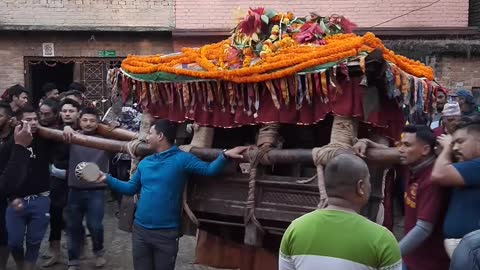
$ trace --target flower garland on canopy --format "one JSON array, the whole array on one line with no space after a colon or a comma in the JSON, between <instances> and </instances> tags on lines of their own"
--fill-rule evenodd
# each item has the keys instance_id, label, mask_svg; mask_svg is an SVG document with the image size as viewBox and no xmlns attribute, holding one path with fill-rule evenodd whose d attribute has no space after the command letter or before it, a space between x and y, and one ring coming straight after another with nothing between
<instances>
[{"instance_id":1,"label":"flower garland on canopy","mask_svg":"<svg viewBox=\"0 0 480 270\"><path fill-rule=\"evenodd\" d=\"M235 28L230 38L218 43L206 45L200 48L183 48L181 53L170 55L159 55L143 57L137 56L128 56L122 63L122 69L133 74L149 74L157 72L161 72L201 79L208 79L229 81L237 83L255 83L287 77L307 69L334 62L338 62L358 55L363 52L369 53L376 49L382 49L385 59L391 62L406 72L417 77L423 77L430 80L434 79L433 69L421 63L396 54L384 46L381 40L371 33L360 36L350 33L356 25L341 16L335 15L328 17L322 17L315 14L305 17L296 17L291 13L283 14L261 8L249 10L245 17ZM195 64L201 68L184 70L183 66Z\"/></svg>"}]
</instances>

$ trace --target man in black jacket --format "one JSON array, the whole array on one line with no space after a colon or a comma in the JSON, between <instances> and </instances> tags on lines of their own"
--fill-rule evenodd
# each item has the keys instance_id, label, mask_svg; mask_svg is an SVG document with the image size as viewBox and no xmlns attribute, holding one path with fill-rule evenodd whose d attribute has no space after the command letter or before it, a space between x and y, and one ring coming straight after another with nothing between
<instances>
[{"instance_id":1,"label":"man in black jacket","mask_svg":"<svg viewBox=\"0 0 480 270\"><path fill-rule=\"evenodd\" d=\"M5 270L9 252L7 247L7 235L5 223L5 212L7 205L5 196L14 190L17 184L23 182L26 176L26 172L29 164L29 160L30 152L25 148L32 142L32 136L29 125L25 124L26 125L16 127L14 132L9 132L9 136L4 136L0 137L0 190L4 193L0 195L0 270ZM2 106L5 104L0 102L0 132L4 135L6 129L10 129L10 118L11 114L10 105Z\"/></svg>"},{"instance_id":2,"label":"man in black jacket","mask_svg":"<svg viewBox=\"0 0 480 270\"><path fill-rule=\"evenodd\" d=\"M13 116L13 112L9 104L5 102L0 102L0 174L4 170L9 160L12 147L14 143L13 138L13 131L11 125L11 121ZM7 233L5 225L5 213L7 206L6 193L2 188L1 191L4 191L0 193L0 269L5 269L9 254L7 246Z\"/></svg>"},{"instance_id":3,"label":"man in black jacket","mask_svg":"<svg viewBox=\"0 0 480 270\"><path fill-rule=\"evenodd\" d=\"M49 196L49 178L50 174L49 169L49 165L51 162L51 147L41 137L35 136L26 149L30 152L29 159L29 166L23 170L26 174L23 181L17 182L14 190L7 195L12 203L8 207L6 213L6 224L8 235L8 244L11 253L17 264L17 268L25 270L34 270L41 242L48 226L50 217L49 212L50 201ZM31 133L35 134L38 128L38 116L36 111L31 107L27 106L18 112L17 119L30 127ZM24 252L24 242L26 242L26 252ZM18 167L16 172L19 173Z\"/></svg>"}]
</instances>

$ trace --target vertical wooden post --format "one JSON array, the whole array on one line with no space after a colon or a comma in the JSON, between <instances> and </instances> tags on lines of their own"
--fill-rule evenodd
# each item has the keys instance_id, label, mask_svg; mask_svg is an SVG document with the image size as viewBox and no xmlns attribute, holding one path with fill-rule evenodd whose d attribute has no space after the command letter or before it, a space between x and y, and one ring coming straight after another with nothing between
<instances>
[{"instance_id":1,"label":"vertical wooden post","mask_svg":"<svg viewBox=\"0 0 480 270\"><path fill-rule=\"evenodd\" d=\"M386 167L383 165L370 162L367 161L370 173L371 190L371 194L368 205L362 210L362 215L363 215L370 219L370 220L379 224L383 224L383 203L385 183L386 171ZM389 144L387 138L378 136L373 136L369 139L378 143L388 146Z\"/></svg>"},{"instance_id":2,"label":"vertical wooden post","mask_svg":"<svg viewBox=\"0 0 480 270\"><path fill-rule=\"evenodd\" d=\"M149 113L145 112L143 112L141 120L140 128L139 133L139 139L141 140L145 140L150 128L153 123L153 118ZM142 157L132 157L130 173L131 177L132 176L136 170L138 165L141 160Z\"/></svg>"}]
</instances>

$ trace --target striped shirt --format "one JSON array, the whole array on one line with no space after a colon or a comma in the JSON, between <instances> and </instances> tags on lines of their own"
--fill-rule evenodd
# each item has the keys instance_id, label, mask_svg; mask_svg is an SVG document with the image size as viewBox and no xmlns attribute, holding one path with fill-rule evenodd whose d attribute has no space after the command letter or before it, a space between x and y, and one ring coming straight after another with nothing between
<instances>
[{"instance_id":1,"label":"striped shirt","mask_svg":"<svg viewBox=\"0 0 480 270\"><path fill-rule=\"evenodd\" d=\"M369 220L358 214L335 210L316 210L293 221L286 231L283 237L280 250L279 270L315 270L319 269L338 270L370 270L374 269L385 270L401 270L401 257L398 244L392 233L385 228Z\"/></svg>"}]
</instances>

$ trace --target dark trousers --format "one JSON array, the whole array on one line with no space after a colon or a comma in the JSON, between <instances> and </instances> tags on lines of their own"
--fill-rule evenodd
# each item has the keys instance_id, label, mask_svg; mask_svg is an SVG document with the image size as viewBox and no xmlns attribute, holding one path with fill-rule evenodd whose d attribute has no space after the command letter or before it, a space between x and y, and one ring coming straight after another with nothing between
<instances>
[{"instance_id":1,"label":"dark trousers","mask_svg":"<svg viewBox=\"0 0 480 270\"><path fill-rule=\"evenodd\" d=\"M25 260L27 262L35 264L37 260L41 242L48 227L49 221L49 215L50 199L46 196L31 196L31 198L27 200L23 199L24 208L21 210L16 210L11 206L8 207L6 213L6 220L8 235L8 245L11 251L11 253L17 262ZM24 255L24 242L26 236L26 251Z\"/></svg>"},{"instance_id":2,"label":"dark trousers","mask_svg":"<svg viewBox=\"0 0 480 270\"><path fill-rule=\"evenodd\" d=\"M68 187L67 180L54 177L51 177L50 196L51 201L50 212L50 234L49 241L60 241L61 239L62 232L65 228L65 221L63 216L63 212L67 202L68 194Z\"/></svg>"},{"instance_id":3,"label":"dark trousers","mask_svg":"<svg viewBox=\"0 0 480 270\"><path fill-rule=\"evenodd\" d=\"M179 233L178 229L162 229L150 230L142 227L134 223L132 235L132 248L134 268L136 270L174 270L178 249Z\"/></svg>"},{"instance_id":4,"label":"dark trousers","mask_svg":"<svg viewBox=\"0 0 480 270\"><path fill-rule=\"evenodd\" d=\"M8 206L6 198L5 198L0 195L0 247L3 246L7 246L8 240L6 225L6 221L5 218L7 206Z\"/></svg>"},{"instance_id":5,"label":"dark trousers","mask_svg":"<svg viewBox=\"0 0 480 270\"><path fill-rule=\"evenodd\" d=\"M86 216L87 227L91 234L93 247L93 253L97 256L103 256L104 252L104 229L103 224L105 197L105 190L86 190L70 189L67 206L68 219L67 226L68 244L69 266L78 266L81 249L83 244L84 234L83 220Z\"/></svg>"},{"instance_id":6,"label":"dark trousers","mask_svg":"<svg viewBox=\"0 0 480 270\"><path fill-rule=\"evenodd\" d=\"M129 181L130 177L131 160L124 160L120 159L115 162L112 162L110 169L112 176L120 180L127 181ZM112 197L116 200L118 205L120 206L122 198L122 194L113 190L111 190Z\"/></svg>"}]
</instances>

